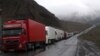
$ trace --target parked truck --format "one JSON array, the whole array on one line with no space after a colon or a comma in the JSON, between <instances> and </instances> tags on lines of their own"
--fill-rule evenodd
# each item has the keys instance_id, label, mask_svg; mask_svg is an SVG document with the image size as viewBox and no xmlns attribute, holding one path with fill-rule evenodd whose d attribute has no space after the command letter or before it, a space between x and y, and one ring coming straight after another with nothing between
<instances>
[{"instance_id":1,"label":"parked truck","mask_svg":"<svg viewBox=\"0 0 100 56\"><path fill-rule=\"evenodd\" d=\"M55 29L57 33L56 38L57 41L59 41L63 39L64 37L64 31L59 29Z\"/></svg>"},{"instance_id":2,"label":"parked truck","mask_svg":"<svg viewBox=\"0 0 100 56\"><path fill-rule=\"evenodd\" d=\"M55 42L57 33L55 30L55 28L50 26L47 26L45 27L46 31L46 44L51 44Z\"/></svg>"},{"instance_id":3,"label":"parked truck","mask_svg":"<svg viewBox=\"0 0 100 56\"><path fill-rule=\"evenodd\" d=\"M62 39L68 39L68 32L65 31L64 34L64 38Z\"/></svg>"},{"instance_id":4,"label":"parked truck","mask_svg":"<svg viewBox=\"0 0 100 56\"><path fill-rule=\"evenodd\" d=\"M2 31L3 29L2 36L1 38L3 39L0 39L1 40L3 41L1 45L2 45L1 51L2 49L2 51L13 50L26 50L30 49L41 48L45 49L46 36L45 25L41 23L39 23L35 21L30 19L25 19L27 20L11 20L4 23L3 27Z\"/></svg>"}]
</instances>

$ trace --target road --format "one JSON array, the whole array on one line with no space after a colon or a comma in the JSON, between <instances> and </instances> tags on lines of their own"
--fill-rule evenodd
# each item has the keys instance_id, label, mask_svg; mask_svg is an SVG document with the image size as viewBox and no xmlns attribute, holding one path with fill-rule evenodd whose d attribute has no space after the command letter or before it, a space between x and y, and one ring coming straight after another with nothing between
<instances>
[{"instance_id":1,"label":"road","mask_svg":"<svg viewBox=\"0 0 100 56\"><path fill-rule=\"evenodd\" d=\"M66 56L66 55L70 56L74 56L77 48L77 38L75 37L73 37L67 40L64 40L54 44L54 45L47 46L45 51L43 51L39 53L34 53L34 51L31 51L27 53L28 52L24 53L5 53L7 54L3 53L2 52L2 56L34 56L32 55L39 56Z\"/></svg>"},{"instance_id":2,"label":"road","mask_svg":"<svg viewBox=\"0 0 100 56\"><path fill-rule=\"evenodd\" d=\"M21 53L19 52L15 53L17 52L13 53L1 53L1 56L79 56L79 42L80 42L77 38L81 35L86 33L91 30L91 29L95 27L96 26L93 26L84 31L66 40L61 41L56 43L52 45L47 46L45 51L40 52L40 51L33 52L35 51L25 52Z\"/></svg>"}]
</instances>

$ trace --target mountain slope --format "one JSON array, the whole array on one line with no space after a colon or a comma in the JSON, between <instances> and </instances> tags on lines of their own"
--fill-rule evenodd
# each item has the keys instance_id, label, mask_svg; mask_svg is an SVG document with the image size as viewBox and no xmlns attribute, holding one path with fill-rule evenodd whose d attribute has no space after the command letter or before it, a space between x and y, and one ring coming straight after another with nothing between
<instances>
[{"instance_id":1,"label":"mountain slope","mask_svg":"<svg viewBox=\"0 0 100 56\"><path fill-rule=\"evenodd\" d=\"M88 22L91 24L100 24L100 18L96 18L95 20Z\"/></svg>"},{"instance_id":2,"label":"mountain slope","mask_svg":"<svg viewBox=\"0 0 100 56\"><path fill-rule=\"evenodd\" d=\"M27 19L27 17L33 18L32 19L43 23L47 25L56 26L60 27L59 26L59 22L57 21L59 21L57 17L53 14L43 7L39 5L33 0L0 0L0 9L2 9L2 14L3 22L8 20L15 19Z\"/></svg>"},{"instance_id":3,"label":"mountain slope","mask_svg":"<svg viewBox=\"0 0 100 56\"><path fill-rule=\"evenodd\" d=\"M81 37L80 35L81 39L90 41L94 42L100 49L100 26L96 26L96 27L92 29L92 30L87 33L82 35Z\"/></svg>"},{"instance_id":4,"label":"mountain slope","mask_svg":"<svg viewBox=\"0 0 100 56\"><path fill-rule=\"evenodd\" d=\"M62 27L62 29L64 29L66 31L70 32L79 31L79 32L84 30L91 26L91 25L80 23L76 22L66 21L61 20L60 23Z\"/></svg>"},{"instance_id":5,"label":"mountain slope","mask_svg":"<svg viewBox=\"0 0 100 56\"><path fill-rule=\"evenodd\" d=\"M56 16L43 7L39 5L33 0L11 0L13 1L9 0L0 0L0 9L2 9L2 15L3 21L5 21L13 19L27 19L27 17L31 17L30 18L39 22L41 22L45 24L46 25L48 25L56 27L61 28L65 30L69 29L67 30L71 31L75 31L79 30L79 31L85 27L81 25L83 24L71 22L68 22L59 20ZM79 27L82 26L81 28Z\"/></svg>"}]
</instances>

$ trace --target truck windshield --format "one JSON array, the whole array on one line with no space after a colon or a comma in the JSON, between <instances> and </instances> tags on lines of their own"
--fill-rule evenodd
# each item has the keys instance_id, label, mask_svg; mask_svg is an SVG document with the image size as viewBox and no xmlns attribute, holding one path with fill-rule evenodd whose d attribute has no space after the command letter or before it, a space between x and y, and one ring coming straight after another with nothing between
<instances>
[{"instance_id":1,"label":"truck windshield","mask_svg":"<svg viewBox=\"0 0 100 56\"><path fill-rule=\"evenodd\" d=\"M10 29L3 29L3 34L1 35L6 36L13 36L20 35L22 32L22 28L12 28Z\"/></svg>"}]
</instances>

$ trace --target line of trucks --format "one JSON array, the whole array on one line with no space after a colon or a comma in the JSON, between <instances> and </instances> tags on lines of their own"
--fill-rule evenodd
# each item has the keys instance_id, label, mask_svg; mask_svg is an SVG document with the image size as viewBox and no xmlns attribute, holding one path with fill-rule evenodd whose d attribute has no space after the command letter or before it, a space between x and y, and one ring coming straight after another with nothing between
<instances>
[{"instance_id":1,"label":"line of trucks","mask_svg":"<svg viewBox=\"0 0 100 56\"><path fill-rule=\"evenodd\" d=\"M68 36L67 32L62 31L64 30L57 29L53 27L49 26L46 26L43 24L30 19L25 19L27 20L12 20L8 21L3 24L2 33L2 37L0 39L0 46L1 46L0 50L4 51L17 50L25 50L34 49L41 48L45 49L45 48L47 44L51 44L63 39L67 39L68 37Z\"/></svg>"}]
</instances>

